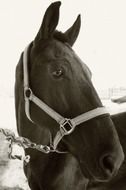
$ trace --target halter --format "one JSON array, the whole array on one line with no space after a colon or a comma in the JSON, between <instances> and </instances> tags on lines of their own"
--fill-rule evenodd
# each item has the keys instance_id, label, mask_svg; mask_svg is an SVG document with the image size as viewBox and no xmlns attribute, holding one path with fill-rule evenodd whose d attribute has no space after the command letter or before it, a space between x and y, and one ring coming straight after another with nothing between
<instances>
[{"instance_id":1,"label":"halter","mask_svg":"<svg viewBox=\"0 0 126 190\"><path fill-rule=\"evenodd\" d=\"M47 153L51 152L49 150L53 149L53 151L57 151L57 147L62 138L66 135L68 135L72 133L75 129L76 126L80 125L80 124L97 117L105 114L109 115L109 113L106 109L105 107L99 107L97 108L82 114L76 117L71 119L69 118L65 118L58 113L46 104L36 96L35 95L32 91L29 85L29 81L28 62L28 52L30 45L29 45L25 48L23 56L23 63L24 81L24 90L25 108L25 112L27 117L30 121L34 123L31 118L30 115L30 102L32 102L38 106L40 108L47 114L56 121L59 125L59 129L55 136L50 149L50 146L46 146L48 150Z\"/></svg>"}]
</instances>

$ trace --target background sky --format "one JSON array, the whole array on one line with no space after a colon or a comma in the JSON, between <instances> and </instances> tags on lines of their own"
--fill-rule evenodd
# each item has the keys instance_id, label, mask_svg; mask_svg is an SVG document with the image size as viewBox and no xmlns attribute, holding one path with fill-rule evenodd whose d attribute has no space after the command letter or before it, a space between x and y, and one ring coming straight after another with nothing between
<instances>
[{"instance_id":1,"label":"background sky","mask_svg":"<svg viewBox=\"0 0 126 190\"><path fill-rule=\"evenodd\" d=\"M78 38L74 46L74 49L82 60L88 65L91 70L93 74L93 80L94 84L97 89L104 89L109 87L122 86L126 87L126 0L62 0L62 4L60 10L60 19L58 27L59 30L64 31L68 29L72 25L76 18L78 14L81 14L82 23L80 33ZM44 14L46 9L53 1L49 0L5 0L0 2L0 90L1 88L0 94L5 93L13 95L13 90L15 78L15 68L18 61L21 53L24 49L27 44L33 40L40 26Z\"/></svg>"}]
</instances>

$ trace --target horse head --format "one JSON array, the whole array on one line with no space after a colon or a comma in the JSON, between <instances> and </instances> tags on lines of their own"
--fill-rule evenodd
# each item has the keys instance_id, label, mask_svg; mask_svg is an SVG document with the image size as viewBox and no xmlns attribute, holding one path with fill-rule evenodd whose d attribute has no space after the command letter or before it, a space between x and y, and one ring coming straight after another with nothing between
<instances>
[{"instance_id":1,"label":"horse head","mask_svg":"<svg viewBox=\"0 0 126 190\"><path fill-rule=\"evenodd\" d=\"M73 25L64 33L56 30L59 18L59 14L60 2L54 2L48 8L44 16L42 24L38 33L31 45L29 51L29 61L28 65L30 86L34 94L47 105L65 118L73 118L89 111L103 106L97 93L92 83L91 76L91 72L86 64L82 62L72 48L73 44L74 44L79 33L81 21L79 15ZM111 177L115 175L123 162L124 156L122 148L120 144L119 139L112 121L108 113L89 120L78 125L73 132L68 135L64 136L58 146L59 150L64 150L73 155L78 162L84 176L90 179L104 181L111 179ZM54 138L59 128L59 124L52 118L35 104L31 101L30 110L30 116L33 123L30 125L37 125L40 129L49 131L53 139ZM44 137L40 135L40 138L46 138L46 141L49 141L49 136ZM28 119L25 114L26 121ZM24 105L24 98L23 103Z\"/></svg>"}]
</instances>

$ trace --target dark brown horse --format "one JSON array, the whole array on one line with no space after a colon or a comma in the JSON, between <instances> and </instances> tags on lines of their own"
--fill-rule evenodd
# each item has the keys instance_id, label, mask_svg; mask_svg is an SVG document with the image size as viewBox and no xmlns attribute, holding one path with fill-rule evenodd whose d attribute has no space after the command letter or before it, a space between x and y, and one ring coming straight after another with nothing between
<instances>
[{"instance_id":1,"label":"dark brown horse","mask_svg":"<svg viewBox=\"0 0 126 190\"><path fill-rule=\"evenodd\" d=\"M36 37L25 52L21 55L20 60L17 66L16 71L15 97L16 111L17 127L19 135L26 137L37 144L48 145L46 146L48 154L30 148L25 150L31 157L30 162L24 166L25 173L27 177L29 185L32 190L82 190L86 189L87 179L98 181L108 181L117 173L123 161L124 157L123 151L115 128L110 116L105 110L95 90L91 81L91 73L89 69L79 58L72 49L72 47L78 35L80 28L80 15L75 22L66 32L62 33L57 31L56 28L59 18L59 12L60 2L55 2L50 5L46 12L40 29ZM61 123L60 118L69 118L64 120L65 124ZM50 141L53 142L53 146L50 146ZM48 148L52 147L52 151ZM59 122L60 124L60 131L59 128Z\"/></svg>"},{"instance_id":2,"label":"dark brown horse","mask_svg":"<svg viewBox=\"0 0 126 190\"><path fill-rule=\"evenodd\" d=\"M93 182L89 182L87 189L90 190L126 190L126 159L125 159L122 165L119 170L118 174L109 181L110 182L105 183ZM124 153L126 156L126 112L121 112L123 113L119 113L111 116L112 119L116 127L116 129L118 133L120 140L121 143L123 148Z\"/></svg>"}]
</instances>

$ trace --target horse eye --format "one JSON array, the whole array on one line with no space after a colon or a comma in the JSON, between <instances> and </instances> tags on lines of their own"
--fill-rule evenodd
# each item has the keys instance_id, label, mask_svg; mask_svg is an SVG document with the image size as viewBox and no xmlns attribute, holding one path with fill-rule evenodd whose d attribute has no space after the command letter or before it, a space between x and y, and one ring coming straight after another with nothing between
<instances>
[{"instance_id":1,"label":"horse eye","mask_svg":"<svg viewBox=\"0 0 126 190\"><path fill-rule=\"evenodd\" d=\"M53 72L53 76L56 77L61 77L63 74L63 70L60 68L61 69L57 69L57 70Z\"/></svg>"}]
</instances>

